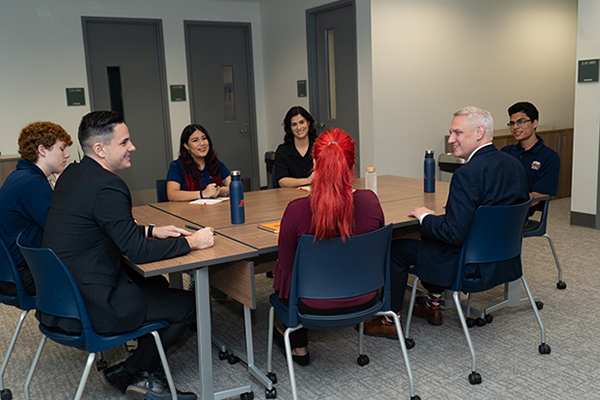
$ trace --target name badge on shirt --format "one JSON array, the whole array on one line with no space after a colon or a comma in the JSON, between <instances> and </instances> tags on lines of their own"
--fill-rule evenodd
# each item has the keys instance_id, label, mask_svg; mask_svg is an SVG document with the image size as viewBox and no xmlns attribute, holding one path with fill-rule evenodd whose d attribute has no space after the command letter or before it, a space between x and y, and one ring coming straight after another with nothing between
<instances>
[{"instance_id":1,"label":"name badge on shirt","mask_svg":"<svg viewBox=\"0 0 600 400\"><path fill-rule=\"evenodd\" d=\"M531 168L535 170L539 170L541 167L541 162L537 161L533 161L531 164Z\"/></svg>"}]
</instances>

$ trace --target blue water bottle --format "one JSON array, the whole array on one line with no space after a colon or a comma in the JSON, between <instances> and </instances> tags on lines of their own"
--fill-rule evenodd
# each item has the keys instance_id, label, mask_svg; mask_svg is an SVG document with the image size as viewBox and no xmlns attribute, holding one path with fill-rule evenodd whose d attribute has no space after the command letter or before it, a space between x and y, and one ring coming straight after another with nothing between
<instances>
[{"instance_id":1,"label":"blue water bottle","mask_svg":"<svg viewBox=\"0 0 600 400\"><path fill-rule=\"evenodd\" d=\"M430 149L425 151L424 168L424 192L431 193L435 192L435 169L434 150Z\"/></svg>"},{"instance_id":2,"label":"blue water bottle","mask_svg":"<svg viewBox=\"0 0 600 400\"><path fill-rule=\"evenodd\" d=\"M231 180L229 188L230 194L231 220L232 224L243 224L245 221L244 205L243 192L243 186L241 180L241 171L231 171Z\"/></svg>"}]
</instances>

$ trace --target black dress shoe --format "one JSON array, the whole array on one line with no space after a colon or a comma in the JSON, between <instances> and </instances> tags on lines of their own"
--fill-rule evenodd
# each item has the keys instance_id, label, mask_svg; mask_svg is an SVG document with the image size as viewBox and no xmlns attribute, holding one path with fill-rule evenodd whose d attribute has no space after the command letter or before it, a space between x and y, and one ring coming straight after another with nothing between
<instances>
[{"instance_id":1,"label":"black dress shoe","mask_svg":"<svg viewBox=\"0 0 600 400\"><path fill-rule=\"evenodd\" d=\"M131 383L126 389L126 393L129 398L137 400L163 400L171 399L172 397L164 372L160 369L153 373L145 371L141 371L135 374ZM177 389L177 395L179 400L197 400L197 395L190 392L183 392Z\"/></svg>"},{"instance_id":2,"label":"black dress shoe","mask_svg":"<svg viewBox=\"0 0 600 400\"><path fill-rule=\"evenodd\" d=\"M276 329L274 329L273 337L274 341L280 349L285 357L286 355L284 340L284 336ZM298 355L292 355L292 360L301 366L306 366L310 364L310 355L307 350L307 354L302 356Z\"/></svg>"},{"instance_id":3,"label":"black dress shoe","mask_svg":"<svg viewBox=\"0 0 600 400\"><path fill-rule=\"evenodd\" d=\"M128 386L131 382L134 376L124 368L124 362L108 368L103 369L100 374L100 378L104 385L111 387L121 392L121 393L125 393Z\"/></svg>"}]
</instances>

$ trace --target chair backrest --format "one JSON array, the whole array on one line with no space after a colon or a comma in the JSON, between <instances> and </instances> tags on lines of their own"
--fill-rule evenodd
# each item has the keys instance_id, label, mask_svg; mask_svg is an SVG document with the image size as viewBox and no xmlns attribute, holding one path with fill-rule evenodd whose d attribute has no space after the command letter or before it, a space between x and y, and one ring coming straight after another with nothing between
<instances>
[{"instance_id":1,"label":"chair backrest","mask_svg":"<svg viewBox=\"0 0 600 400\"><path fill-rule=\"evenodd\" d=\"M274 164L272 168L271 181L271 185L273 189L276 188L280 188L280 184L279 186L278 181L276 178L275 171L275 166Z\"/></svg>"},{"instance_id":2,"label":"chair backrest","mask_svg":"<svg viewBox=\"0 0 600 400\"><path fill-rule=\"evenodd\" d=\"M158 179L160 180L156 180L156 191L157 201L158 203L167 202L169 201L167 194L166 185L167 182L166 179Z\"/></svg>"},{"instance_id":3,"label":"chair backrest","mask_svg":"<svg viewBox=\"0 0 600 400\"><path fill-rule=\"evenodd\" d=\"M318 241L311 235L302 235L297 248L291 280L289 302L290 314L297 313L297 298L316 299L336 299L353 297L372 292L383 287L383 309L389 310L390 302L390 249L392 229L391 224L372 232L347 238L345 243L339 238L328 240Z\"/></svg>"},{"instance_id":4,"label":"chair backrest","mask_svg":"<svg viewBox=\"0 0 600 400\"><path fill-rule=\"evenodd\" d=\"M524 232L524 237L543 236L546 232L547 221L549 201L549 196L544 196L540 198L534 198L533 201L538 201L541 203L536 206L537 210L541 209L541 214L539 222L534 222L532 225L530 221L526 224ZM530 224L533 226L530 228Z\"/></svg>"},{"instance_id":5,"label":"chair backrest","mask_svg":"<svg viewBox=\"0 0 600 400\"><path fill-rule=\"evenodd\" d=\"M3 240L0 239L0 281L13 282L15 285L17 293L15 296L0 294L0 302L9 305L15 306L23 310L30 310L35 309L35 297L28 294L25 290L18 271L11 254Z\"/></svg>"},{"instance_id":6,"label":"chair backrest","mask_svg":"<svg viewBox=\"0 0 600 400\"><path fill-rule=\"evenodd\" d=\"M76 319L81 323L82 333L93 331L91 322L78 287L69 271L53 250L46 248L37 249L22 246L18 237L17 243L30 269L36 285L36 301L37 309L45 314L56 317Z\"/></svg>"},{"instance_id":7,"label":"chair backrest","mask_svg":"<svg viewBox=\"0 0 600 400\"><path fill-rule=\"evenodd\" d=\"M458 275L452 290L461 290L460 283L464 276L464 266L470 264L493 263L512 259L520 255L522 250L523 229L528 213L531 200L524 203L513 205L480 206L477 210L470 228L468 236L460 252L458 263Z\"/></svg>"}]
</instances>

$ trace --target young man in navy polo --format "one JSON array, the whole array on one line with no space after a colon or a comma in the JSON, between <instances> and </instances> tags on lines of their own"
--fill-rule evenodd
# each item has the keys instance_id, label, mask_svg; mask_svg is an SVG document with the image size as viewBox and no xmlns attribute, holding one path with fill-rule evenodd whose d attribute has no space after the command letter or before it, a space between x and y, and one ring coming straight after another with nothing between
<instances>
[{"instance_id":1,"label":"young man in navy polo","mask_svg":"<svg viewBox=\"0 0 600 400\"><path fill-rule=\"evenodd\" d=\"M519 159L525 170L528 180L530 197L536 197L542 195L556 196L557 192L560 166L560 158L556 152L544 144L543 139L536 134L536 129L538 125L539 113L537 109L531 102L519 102L509 107L508 112L510 119L508 125L514 137L519 143L503 147L501 151L508 153Z\"/></svg>"}]
</instances>

